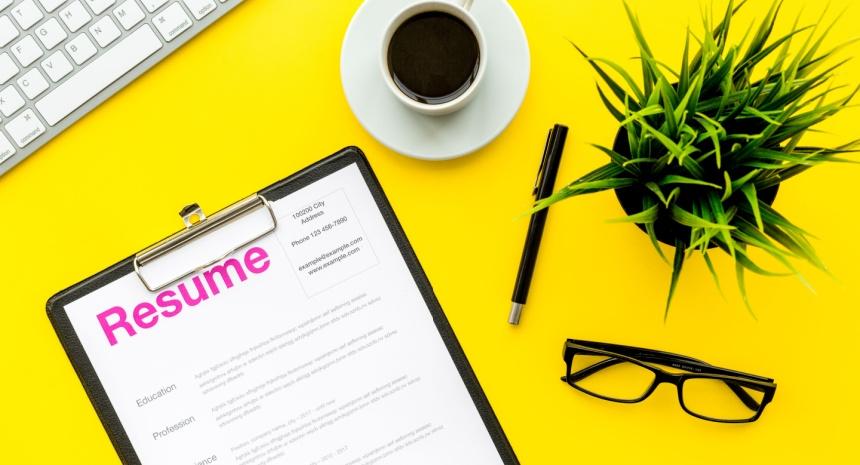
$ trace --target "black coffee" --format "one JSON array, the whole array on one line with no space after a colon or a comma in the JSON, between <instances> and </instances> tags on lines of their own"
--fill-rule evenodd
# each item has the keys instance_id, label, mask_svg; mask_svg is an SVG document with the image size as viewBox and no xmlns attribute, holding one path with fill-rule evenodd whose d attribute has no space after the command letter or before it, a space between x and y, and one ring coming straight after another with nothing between
<instances>
[{"instance_id":1,"label":"black coffee","mask_svg":"<svg viewBox=\"0 0 860 465\"><path fill-rule=\"evenodd\" d=\"M437 11L418 14L406 20L393 34L388 50L388 58L389 70L394 81L401 91L414 100L428 104L441 104L454 100L463 94L469 88L476 77L479 68L480 52L477 38L470 27L462 20L448 13Z\"/></svg>"}]
</instances>

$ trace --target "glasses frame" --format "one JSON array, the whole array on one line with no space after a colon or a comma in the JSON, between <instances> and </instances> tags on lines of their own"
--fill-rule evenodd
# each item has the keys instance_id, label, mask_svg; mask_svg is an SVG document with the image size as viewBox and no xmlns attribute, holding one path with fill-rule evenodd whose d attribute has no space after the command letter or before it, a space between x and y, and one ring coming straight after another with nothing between
<instances>
[{"instance_id":1,"label":"glasses frame","mask_svg":"<svg viewBox=\"0 0 860 465\"><path fill-rule=\"evenodd\" d=\"M568 339L564 345L563 356L567 368L565 376L560 379L579 391L604 400L621 403L638 403L649 397L660 384L666 383L676 385L679 403L684 411L692 416L703 420L721 423L747 423L756 421L775 395L776 385L773 379L710 365L704 361L673 353L622 345L572 339ZM697 413L689 409L684 401L683 386L688 379L722 379L747 407L756 412L748 419L729 420L711 417ZM654 373L655 377L648 389L639 398L627 400L608 397L587 390L575 384L578 380L621 361L635 364ZM578 354L601 355L613 357L571 374L574 356ZM764 393L763 399L759 403L740 387L747 387ZM686 371L688 373L672 373L650 364L662 365Z\"/></svg>"}]
</instances>

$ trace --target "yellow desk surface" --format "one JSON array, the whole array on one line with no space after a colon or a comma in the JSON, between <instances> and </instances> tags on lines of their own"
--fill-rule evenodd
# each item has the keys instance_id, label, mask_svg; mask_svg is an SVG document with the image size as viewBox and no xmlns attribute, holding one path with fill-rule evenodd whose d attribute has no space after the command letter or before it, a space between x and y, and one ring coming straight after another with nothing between
<instances>
[{"instance_id":1,"label":"yellow desk surface","mask_svg":"<svg viewBox=\"0 0 860 465\"><path fill-rule=\"evenodd\" d=\"M592 53L622 61L636 53L620 0L510 0L527 30L532 54L532 77L525 102L512 124L494 143L470 157L439 163L415 161L391 152L370 137L351 114L339 84L339 56L342 36L360 1L253 0L249 1L0 180L0 464L115 464L118 460L45 315L45 301L55 293L179 228L178 208L195 201L212 211L349 144L366 151L515 450L523 464L586 463L859 463L857 448L860 268L857 190L860 166L819 167L782 187L776 207L821 238L815 243L837 280L810 270L815 295L794 279L750 278L749 289L759 320L749 317L735 289L730 259L717 259L727 296L720 296L700 259L687 264L669 321L663 324L662 311L670 271L635 227L604 222L623 214L610 192L566 202L551 212L523 325L511 328L505 321L527 220L515 218L525 210L546 131L555 122L567 123L573 132L559 180L568 181L605 161L588 143L608 143L614 134L613 120L602 108L594 87L594 75L565 39L574 39ZM708 423L682 413L673 390L664 386L644 403L631 406L608 403L579 394L558 380L563 370L560 347L568 336L657 348L691 355L728 367L775 377L779 386L775 399L757 423L737 426ZM656 55L678 59L687 22L699 23L699 2L634 0ZM826 128L825 143L857 137L857 110L849 110ZM828 43L844 40L856 32L860 9L848 0L833 1L833 12L851 6ZM817 18L823 2L786 1L780 30L785 30L804 6L809 22ZM839 82L854 85L860 78L860 63L851 63L840 73ZM770 2L754 0L740 22L762 15Z\"/></svg>"}]
</instances>

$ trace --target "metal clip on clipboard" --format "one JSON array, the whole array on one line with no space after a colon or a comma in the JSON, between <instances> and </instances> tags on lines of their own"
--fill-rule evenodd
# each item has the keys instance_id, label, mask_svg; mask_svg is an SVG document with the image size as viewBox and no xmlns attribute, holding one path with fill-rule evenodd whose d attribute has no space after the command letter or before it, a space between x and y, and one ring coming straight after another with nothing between
<instances>
[{"instance_id":1,"label":"metal clip on clipboard","mask_svg":"<svg viewBox=\"0 0 860 465\"><path fill-rule=\"evenodd\" d=\"M273 232L277 227L277 219L270 203L258 193L223 209L208 217L196 203L181 209L180 214L185 224L185 229L138 253L133 260L135 272L148 291L153 292L161 290L216 263L242 248ZM208 244L203 241L214 242L221 245Z\"/></svg>"}]
</instances>

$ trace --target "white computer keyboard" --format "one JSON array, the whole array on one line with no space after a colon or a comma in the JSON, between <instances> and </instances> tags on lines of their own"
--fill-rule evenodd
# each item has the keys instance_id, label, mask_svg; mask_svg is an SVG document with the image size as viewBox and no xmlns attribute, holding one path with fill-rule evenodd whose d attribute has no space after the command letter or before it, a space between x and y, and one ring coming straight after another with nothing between
<instances>
[{"instance_id":1,"label":"white computer keyboard","mask_svg":"<svg viewBox=\"0 0 860 465\"><path fill-rule=\"evenodd\" d=\"M222 16L243 0L0 0L0 175L9 170L67 127Z\"/></svg>"}]
</instances>

